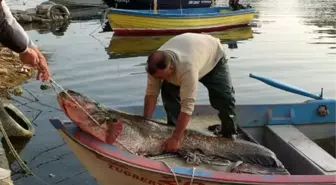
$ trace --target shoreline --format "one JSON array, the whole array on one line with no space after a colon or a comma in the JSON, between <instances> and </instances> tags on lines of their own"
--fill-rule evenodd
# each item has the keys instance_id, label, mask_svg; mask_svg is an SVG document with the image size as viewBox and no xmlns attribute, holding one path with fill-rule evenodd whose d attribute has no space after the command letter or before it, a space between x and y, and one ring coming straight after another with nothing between
<instances>
[{"instance_id":1,"label":"shoreline","mask_svg":"<svg viewBox=\"0 0 336 185\"><path fill-rule=\"evenodd\" d=\"M0 99L5 99L10 100L10 94L13 93L16 95L20 95L21 90L20 89L20 85L32 78L35 74L35 70L34 70L30 67L25 65L20 61L19 56L18 54L5 47L0 47L0 81ZM13 90L15 92L10 92Z\"/></svg>"},{"instance_id":2,"label":"shoreline","mask_svg":"<svg viewBox=\"0 0 336 185\"><path fill-rule=\"evenodd\" d=\"M23 91L20 86L35 75L35 70L23 64L20 59L18 54L8 48L4 47L0 47L0 101L2 102L11 101L11 94L17 96L21 95ZM0 180L0 184L9 185L13 185L14 183L11 178L11 173L12 173L8 158L10 150L4 148L3 143L0 143L0 175L1 179Z\"/></svg>"}]
</instances>

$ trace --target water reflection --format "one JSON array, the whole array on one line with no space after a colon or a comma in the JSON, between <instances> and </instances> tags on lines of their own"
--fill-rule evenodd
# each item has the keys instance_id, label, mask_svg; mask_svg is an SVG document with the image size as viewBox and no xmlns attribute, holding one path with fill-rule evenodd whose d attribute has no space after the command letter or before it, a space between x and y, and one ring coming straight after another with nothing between
<instances>
[{"instance_id":1,"label":"water reflection","mask_svg":"<svg viewBox=\"0 0 336 185\"><path fill-rule=\"evenodd\" d=\"M67 30L68 27L70 23L69 21L59 21L55 22L45 22L41 23L37 22L25 24L21 24L24 29L24 30L28 31L35 30L40 34L44 34L51 33L56 36L64 36L64 34Z\"/></svg>"},{"instance_id":2,"label":"water reflection","mask_svg":"<svg viewBox=\"0 0 336 185\"><path fill-rule=\"evenodd\" d=\"M236 30L234 34L226 33L225 43L234 48L236 42L239 49L233 49L228 52L229 56L236 58L229 61L233 82L236 90L237 104L304 102L305 98L270 87L247 77L250 72L275 79L317 93L323 86L325 97L335 98L335 71L336 67L335 58L327 53L336 53L336 45L330 43L335 41L336 33L334 27L330 27L328 22L325 26L319 27L324 21L319 21L323 16L315 17L314 8L324 5L329 7L324 1L300 0L296 1L270 0L250 0L250 4L260 13L253 19L261 25L257 27L252 27L253 32L248 31L244 33ZM100 29L97 21L71 23L62 37L57 37L50 33L41 35L36 31L28 31L33 40L39 40L38 44L48 55L48 61L53 74L53 78L63 87L79 91L109 106L119 106L133 104L142 104L146 82L144 72L145 57L121 58L125 55L144 55L156 49L168 38L156 37L138 38L133 36L129 41L125 38L112 36L112 32L104 33L98 33ZM34 80L23 86L27 89L21 97L13 97L15 105L31 119L36 129L36 134L27 145L21 154L36 175L51 184L69 185L74 184L85 184L96 185L95 180L86 172L81 171L83 167L48 121L52 117L67 119L65 115L59 111L55 96L51 90L43 91L39 90L40 83ZM16 185L27 184L43 184L32 176L26 177L18 174L13 177ZM208 104L208 91L201 85L197 97L197 104ZM308 6L309 1L311 9L306 12L302 9ZM111 56L118 59L107 59L106 52ZM330 44L309 44L316 42L325 42ZM49 178L50 173L55 174L55 178ZM248 41L238 42L248 38L253 38ZM30 91L34 96L29 95Z\"/></svg>"},{"instance_id":3,"label":"water reflection","mask_svg":"<svg viewBox=\"0 0 336 185\"><path fill-rule=\"evenodd\" d=\"M317 3L312 0L299 0L300 7L300 11L302 11L304 15L302 16L303 20L303 24L311 26L315 26L317 27L313 30L313 34L319 35L315 39L320 41L312 42L308 44L322 44L326 45L330 49L335 49L334 45L336 45L336 0L322 0ZM336 54L335 51L333 51L327 54Z\"/></svg>"},{"instance_id":4,"label":"water reflection","mask_svg":"<svg viewBox=\"0 0 336 185\"><path fill-rule=\"evenodd\" d=\"M315 0L299 0L300 8L300 9L304 14L304 24L310 25L314 25L318 27L331 27L335 29L336 27L336 1L334 0L319 0L317 4Z\"/></svg>"},{"instance_id":5,"label":"water reflection","mask_svg":"<svg viewBox=\"0 0 336 185\"><path fill-rule=\"evenodd\" d=\"M112 36L109 46L106 50L108 55L109 55L110 59L117 58L121 58L139 56L144 56L157 49L163 44L175 35L163 35L161 36ZM237 41L245 40L248 39L253 38L252 27L246 26L244 27L237 28L216 32L208 32L208 34L220 39L223 44L228 44L231 49L237 49Z\"/></svg>"}]
</instances>

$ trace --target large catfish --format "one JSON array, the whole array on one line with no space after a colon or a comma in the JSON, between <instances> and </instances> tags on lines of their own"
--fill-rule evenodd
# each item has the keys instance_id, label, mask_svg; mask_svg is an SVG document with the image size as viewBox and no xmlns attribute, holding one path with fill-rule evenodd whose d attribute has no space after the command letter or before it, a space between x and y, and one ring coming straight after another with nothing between
<instances>
[{"instance_id":1,"label":"large catfish","mask_svg":"<svg viewBox=\"0 0 336 185\"><path fill-rule=\"evenodd\" d=\"M69 90L58 93L57 98L59 104L66 115L84 131L94 136L101 141L111 144L117 141L130 152L145 156L153 156L163 154L162 144L171 134L174 128L163 123L145 118L139 115L134 115L109 108L104 107L95 101L79 93ZM193 160L198 161L207 161L204 157L235 161L242 161L246 163L262 165L268 167L285 168L273 152L263 146L247 141L238 139L234 141L225 138L207 135L201 133L194 130L186 129L177 153L186 158L193 156Z\"/></svg>"}]
</instances>

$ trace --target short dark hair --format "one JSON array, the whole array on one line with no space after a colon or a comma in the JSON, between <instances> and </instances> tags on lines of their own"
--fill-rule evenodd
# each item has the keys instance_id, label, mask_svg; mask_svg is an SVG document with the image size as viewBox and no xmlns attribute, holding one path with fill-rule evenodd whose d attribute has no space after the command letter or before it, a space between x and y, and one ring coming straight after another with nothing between
<instances>
[{"instance_id":1,"label":"short dark hair","mask_svg":"<svg viewBox=\"0 0 336 185\"><path fill-rule=\"evenodd\" d=\"M146 69L147 73L149 73L151 75L155 74L158 68L159 69L163 70L166 69L168 67L169 63L167 59L167 56L164 51L157 51L155 52L154 52L148 56Z\"/></svg>"}]
</instances>

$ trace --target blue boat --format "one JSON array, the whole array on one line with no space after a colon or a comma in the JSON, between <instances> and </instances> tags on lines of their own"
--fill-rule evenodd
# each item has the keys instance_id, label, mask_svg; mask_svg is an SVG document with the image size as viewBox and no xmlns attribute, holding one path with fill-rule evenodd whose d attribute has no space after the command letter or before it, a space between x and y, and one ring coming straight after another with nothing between
<instances>
[{"instance_id":1,"label":"blue boat","mask_svg":"<svg viewBox=\"0 0 336 185\"><path fill-rule=\"evenodd\" d=\"M203 8L210 7L213 3L215 3L210 0L159 0L158 2L158 6L162 9L176 9L181 7L181 6L185 8ZM110 7L122 9L153 9L154 4L154 0L103 0L105 4L106 4Z\"/></svg>"},{"instance_id":2,"label":"blue boat","mask_svg":"<svg viewBox=\"0 0 336 185\"><path fill-rule=\"evenodd\" d=\"M49 120L74 153L89 172L101 185L112 184L132 185L137 184L178 184L187 185L192 184L196 185L243 184L285 184L289 185L308 184L336 184L336 159L315 142L315 140L330 137L335 137L336 109L336 100L323 97L323 93L316 95L295 87L261 76L250 74L251 78L259 80L267 84L286 91L311 98L302 103L237 105L237 116L240 129L239 139L247 140L267 147L273 151L286 168L286 172L269 171L265 169L251 168L247 171L243 164L233 163L226 166L204 165L193 167L185 164L182 160L175 156L163 156L155 158L148 158L135 155L117 145L109 145L82 131L76 124L69 121L62 121L56 118ZM213 134L207 130L208 126L219 122L216 111L209 105L196 105L192 120L188 125L189 129L196 129L210 135ZM142 114L143 109L142 105L115 107L123 111L135 114ZM161 120L165 118L165 112L162 106L157 106L154 115L154 119Z\"/></svg>"}]
</instances>

